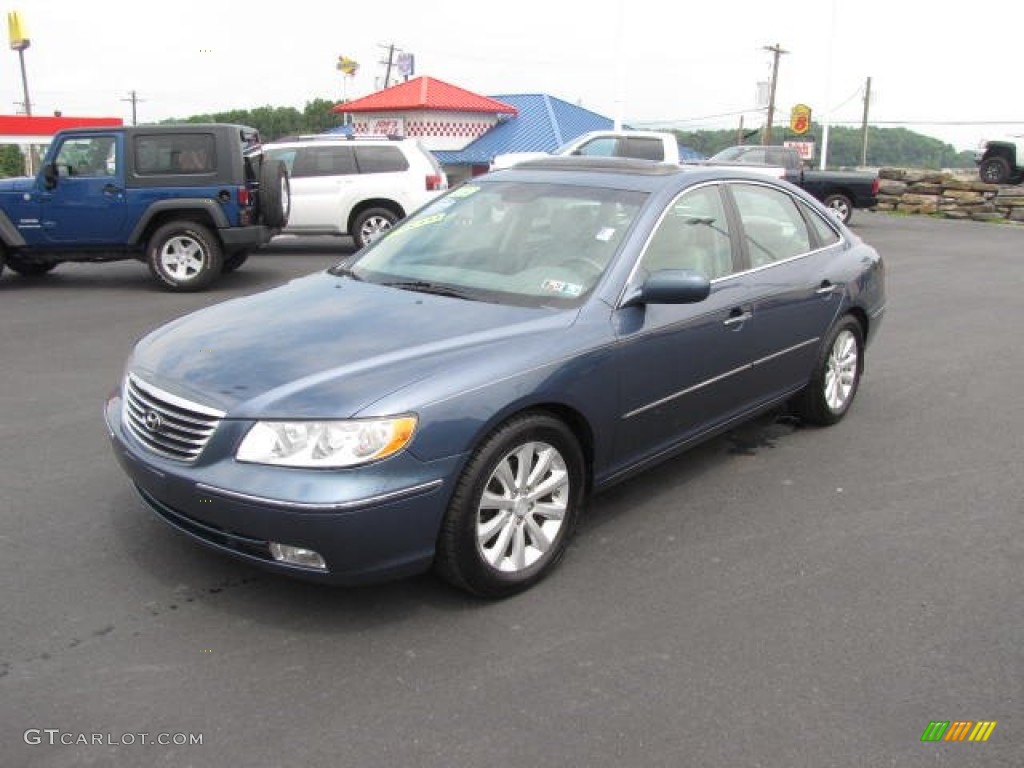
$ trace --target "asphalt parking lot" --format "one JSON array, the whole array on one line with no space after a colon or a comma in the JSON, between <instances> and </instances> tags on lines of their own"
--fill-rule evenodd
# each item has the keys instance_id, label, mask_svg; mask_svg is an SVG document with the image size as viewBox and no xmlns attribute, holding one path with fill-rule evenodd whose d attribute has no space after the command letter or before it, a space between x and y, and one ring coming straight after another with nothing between
<instances>
[{"instance_id":1,"label":"asphalt parking lot","mask_svg":"<svg viewBox=\"0 0 1024 768\"><path fill-rule=\"evenodd\" d=\"M562 566L536 589L504 602L473 601L428 576L378 587L334 589L285 580L207 552L169 529L140 503L109 451L100 409L136 337L189 310L261 289L329 265L351 250L347 240L281 241L200 295L164 294L141 264L64 265L44 278L0 277L0 572L4 586L0 649L0 764L6 766L352 766L360 768L458 766L1021 766L1024 762L1024 408L1020 331L1024 324L1024 228L860 213L854 227L886 257L890 306L852 412L834 429L809 429L772 415L719 438L595 499ZM921 743L930 721L997 721L986 743Z\"/></svg>"}]
</instances>

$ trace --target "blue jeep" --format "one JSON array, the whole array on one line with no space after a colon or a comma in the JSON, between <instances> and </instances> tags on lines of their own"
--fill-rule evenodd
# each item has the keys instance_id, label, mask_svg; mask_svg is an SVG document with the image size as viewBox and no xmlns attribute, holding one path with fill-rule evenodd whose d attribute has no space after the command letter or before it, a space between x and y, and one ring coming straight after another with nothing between
<instances>
[{"instance_id":1,"label":"blue jeep","mask_svg":"<svg viewBox=\"0 0 1024 768\"><path fill-rule=\"evenodd\" d=\"M219 274L239 268L251 250L267 243L287 222L290 204L289 178L283 163L265 161L258 133L250 127L221 124L70 129L55 135L37 177L0 180L0 274L5 266L22 275L40 275L67 261L84 262L136 259L145 261L161 286L174 291L194 291L206 288Z\"/></svg>"}]
</instances>

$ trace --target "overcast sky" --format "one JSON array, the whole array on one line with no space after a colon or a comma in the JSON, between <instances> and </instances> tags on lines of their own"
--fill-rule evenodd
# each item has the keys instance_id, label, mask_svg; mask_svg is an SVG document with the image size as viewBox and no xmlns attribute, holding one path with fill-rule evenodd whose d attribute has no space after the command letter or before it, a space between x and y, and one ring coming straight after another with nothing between
<instances>
[{"instance_id":1,"label":"overcast sky","mask_svg":"<svg viewBox=\"0 0 1024 768\"><path fill-rule=\"evenodd\" d=\"M496 2L481 0L395 0L373 3L292 0L284 3L181 0L162 2L107 0L22 0L3 9L21 11L33 43L25 55L33 113L130 117L129 91L137 91L139 122L262 105L302 107L311 98L356 98L374 92L389 42L416 55L416 75L428 75L485 95L544 92L614 118L618 107L628 123L674 122L683 128L736 127L740 112L756 107L757 82L770 79L771 55L763 47L778 44L790 52L781 58L776 101L780 122L796 102L810 104L818 121L830 108L836 122L860 124L865 80L872 77L871 123L898 123L969 150L984 136L1024 131L1024 100L1021 96L1020 30L1024 28L1024 1L993 0L975 5L897 0L820 0L789 5L745 0L694 3L681 0L581 0ZM18 53L7 49L0 64L0 108L11 114L21 110L22 92ZM334 66L340 53L358 60L361 70L346 83ZM745 125L758 126L764 118L749 112Z\"/></svg>"}]
</instances>

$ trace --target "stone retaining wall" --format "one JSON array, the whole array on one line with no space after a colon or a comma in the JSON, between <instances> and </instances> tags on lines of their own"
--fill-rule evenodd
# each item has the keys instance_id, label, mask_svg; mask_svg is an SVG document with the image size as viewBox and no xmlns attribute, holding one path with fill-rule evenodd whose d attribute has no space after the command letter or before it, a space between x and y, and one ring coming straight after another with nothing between
<instances>
[{"instance_id":1,"label":"stone retaining wall","mask_svg":"<svg viewBox=\"0 0 1024 768\"><path fill-rule=\"evenodd\" d=\"M972 180L959 179L948 173L891 168L880 168L879 173L880 183L877 210L916 214L939 215L947 218L1024 223L1024 186L994 185Z\"/></svg>"}]
</instances>

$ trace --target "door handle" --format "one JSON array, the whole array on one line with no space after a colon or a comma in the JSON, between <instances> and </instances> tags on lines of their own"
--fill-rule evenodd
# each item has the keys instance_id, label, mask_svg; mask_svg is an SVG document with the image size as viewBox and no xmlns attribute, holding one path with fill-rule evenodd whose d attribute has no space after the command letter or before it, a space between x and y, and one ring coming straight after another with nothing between
<instances>
[{"instance_id":1,"label":"door handle","mask_svg":"<svg viewBox=\"0 0 1024 768\"><path fill-rule=\"evenodd\" d=\"M752 317L752 313L750 311L740 308L735 308L731 310L727 319L723 321L723 325L729 327L742 325L744 323Z\"/></svg>"},{"instance_id":2,"label":"door handle","mask_svg":"<svg viewBox=\"0 0 1024 768\"><path fill-rule=\"evenodd\" d=\"M816 289L815 294L823 296L829 296L839 287L827 279L822 281L819 288Z\"/></svg>"},{"instance_id":3,"label":"door handle","mask_svg":"<svg viewBox=\"0 0 1024 768\"><path fill-rule=\"evenodd\" d=\"M104 194L111 195L118 194L122 191L118 186L108 183L103 188Z\"/></svg>"}]
</instances>

